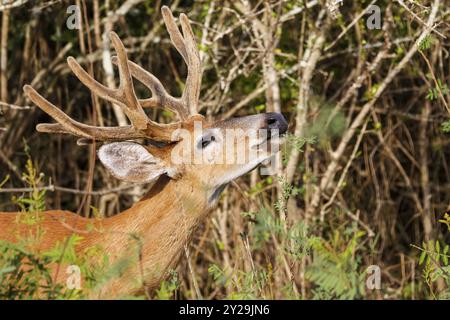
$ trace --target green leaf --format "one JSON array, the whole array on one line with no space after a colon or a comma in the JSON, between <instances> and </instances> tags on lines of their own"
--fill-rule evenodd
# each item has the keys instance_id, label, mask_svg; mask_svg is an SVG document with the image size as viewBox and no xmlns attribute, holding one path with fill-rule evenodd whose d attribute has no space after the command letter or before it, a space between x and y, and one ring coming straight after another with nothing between
<instances>
[{"instance_id":1,"label":"green leaf","mask_svg":"<svg viewBox=\"0 0 450 320\"><path fill-rule=\"evenodd\" d=\"M422 252L419 259L419 265L422 265L424 261L427 254L426 255L426 251L422 251Z\"/></svg>"},{"instance_id":2,"label":"green leaf","mask_svg":"<svg viewBox=\"0 0 450 320\"><path fill-rule=\"evenodd\" d=\"M442 132L446 133L450 133L450 120L448 120L442 123L441 124L441 128Z\"/></svg>"}]
</instances>

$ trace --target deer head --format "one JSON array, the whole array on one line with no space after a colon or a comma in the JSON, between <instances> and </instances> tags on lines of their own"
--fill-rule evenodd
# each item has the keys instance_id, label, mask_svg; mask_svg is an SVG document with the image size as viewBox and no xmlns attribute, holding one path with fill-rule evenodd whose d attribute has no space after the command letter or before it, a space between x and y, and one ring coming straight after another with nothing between
<instances>
[{"instance_id":1,"label":"deer head","mask_svg":"<svg viewBox=\"0 0 450 320\"><path fill-rule=\"evenodd\" d=\"M201 63L193 32L186 15L180 14L181 33L170 10L165 5L162 9L162 15L172 43L183 58L187 66L187 80L181 97L172 97L155 76L129 60L124 46L116 33L110 32L110 38L117 54L112 60L118 67L120 84L117 89L108 88L95 80L83 69L73 57L67 58L68 65L81 82L95 94L104 99L120 106L130 121L130 126L110 127L99 127L83 124L74 120L39 94L29 85L24 86L24 90L28 98L57 122L52 124L40 124L36 127L39 132L70 134L80 138L80 143L93 140L106 142L98 151L99 159L116 178L129 182L140 183L149 182L164 174L174 179L190 179L192 184L202 184L212 197L221 188L233 179L249 171L268 158L277 150L279 144L278 135L287 132L287 122L280 113L267 113L213 122L206 121L204 117L197 113L198 108L202 74ZM152 121L146 114L143 108L165 108L175 113L180 121L168 124L162 124ZM151 98L140 99L136 96L133 84L133 77L149 89L152 94ZM150 144L139 144L128 140L147 140Z\"/></svg>"}]
</instances>

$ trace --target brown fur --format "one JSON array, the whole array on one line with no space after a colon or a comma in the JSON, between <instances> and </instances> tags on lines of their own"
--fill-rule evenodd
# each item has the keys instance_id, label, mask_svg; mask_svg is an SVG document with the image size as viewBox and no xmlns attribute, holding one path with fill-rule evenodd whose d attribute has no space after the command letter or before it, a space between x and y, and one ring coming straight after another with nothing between
<instances>
[{"instance_id":1,"label":"brown fur","mask_svg":"<svg viewBox=\"0 0 450 320\"><path fill-rule=\"evenodd\" d=\"M81 242L77 247L78 252L95 245L100 245L110 257L112 264L122 258L132 258L132 263L125 273L119 278L114 279L109 282L98 292L89 293L91 298L115 298L135 293L144 282L147 289L155 288L165 276L169 268L174 268L184 246L190 238L192 233L209 211L205 189L201 185L172 180L162 175L148 195L134 206L118 215L100 220L82 218L73 212L54 210L40 213L43 220L41 224L45 232L39 245L38 250L43 250L51 248L59 241L61 242L72 234L77 234L83 238ZM30 230L30 226L17 222L19 213L0 213L0 239L11 241L17 241L17 237L24 234ZM59 271L58 281L65 281L65 272ZM88 224L95 224L94 230L89 231ZM139 256L137 242L143 245ZM138 235L137 240L131 235ZM56 274L56 265L54 270Z\"/></svg>"},{"instance_id":2,"label":"brown fur","mask_svg":"<svg viewBox=\"0 0 450 320\"><path fill-rule=\"evenodd\" d=\"M43 238L36 249L43 250L50 248L75 233L83 238L77 247L79 253L92 246L100 246L109 257L111 265L126 258L131 260L124 274L114 278L105 284L99 292L89 292L91 298L115 298L134 293L143 286L148 289L155 288L166 275L168 270L175 267L178 259L196 227L201 223L216 201L220 192L229 181L249 171L271 154L271 150L261 150L257 157L247 163L231 163L208 165L201 163L180 164L172 167L170 157L174 144L161 147L147 146L148 151L177 172L171 179L165 175L160 176L150 192L140 201L130 208L112 217L100 220L83 218L69 211L47 211L40 214L43 220L39 224L44 230ZM257 129L268 127L267 120L275 115L268 113L221 121L206 126L223 131L228 128ZM15 241L33 228L22 223L17 223L21 213L0 213L0 239ZM193 148L190 144L195 142L187 140L180 141L176 145L186 148ZM283 117L277 114L283 133L288 128ZM66 272L57 272L60 268L55 268L58 276L56 281L64 281ZM235 158L239 148L233 148ZM250 144L244 151L249 152ZM220 147L225 148L226 143ZM192 125L188 130L193 130ZM245 144L249 144L248 138Z\"/></svg>"}]
</instances>

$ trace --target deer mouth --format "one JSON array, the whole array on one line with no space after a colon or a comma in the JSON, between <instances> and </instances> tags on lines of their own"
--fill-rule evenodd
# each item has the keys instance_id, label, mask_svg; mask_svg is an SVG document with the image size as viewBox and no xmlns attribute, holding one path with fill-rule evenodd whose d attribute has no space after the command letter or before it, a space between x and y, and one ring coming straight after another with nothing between
<instances>
[{"instance_id":1,"label":"deer mouth","mask_svg":"<svg viewBox=\"0 0 450 320\"><path fill-rule=\"evenodd\" d=\"M260 149L267 148L269 152L270 151L271 151L273 146L279 146L284 143L286 135L286 132L282 133L283 134L278 134L278 132L274 132L276 133L272 133L263 139L263 140L256 144L252 146L252 149Z\"/></svg>"}]
</instances>

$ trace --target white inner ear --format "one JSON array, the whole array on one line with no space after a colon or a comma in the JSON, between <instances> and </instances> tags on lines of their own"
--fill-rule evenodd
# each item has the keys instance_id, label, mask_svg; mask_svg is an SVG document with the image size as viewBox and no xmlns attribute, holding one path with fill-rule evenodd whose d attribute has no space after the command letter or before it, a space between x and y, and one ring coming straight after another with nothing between
<instances>
[{"instance_id":1,"label":"white inner ear","mask_svg":"<svg viewBox=\"0 0 450 320\"><path fill-rule=\"evenodd\" d=\"M114 142L100 147L98 154L99 159L108 170L117 178L124 181L142 183L150 182L168 171L163 162L159 159L150 154L146 148L138 144L130 142Z\"/></svg>"}]
</instances>

